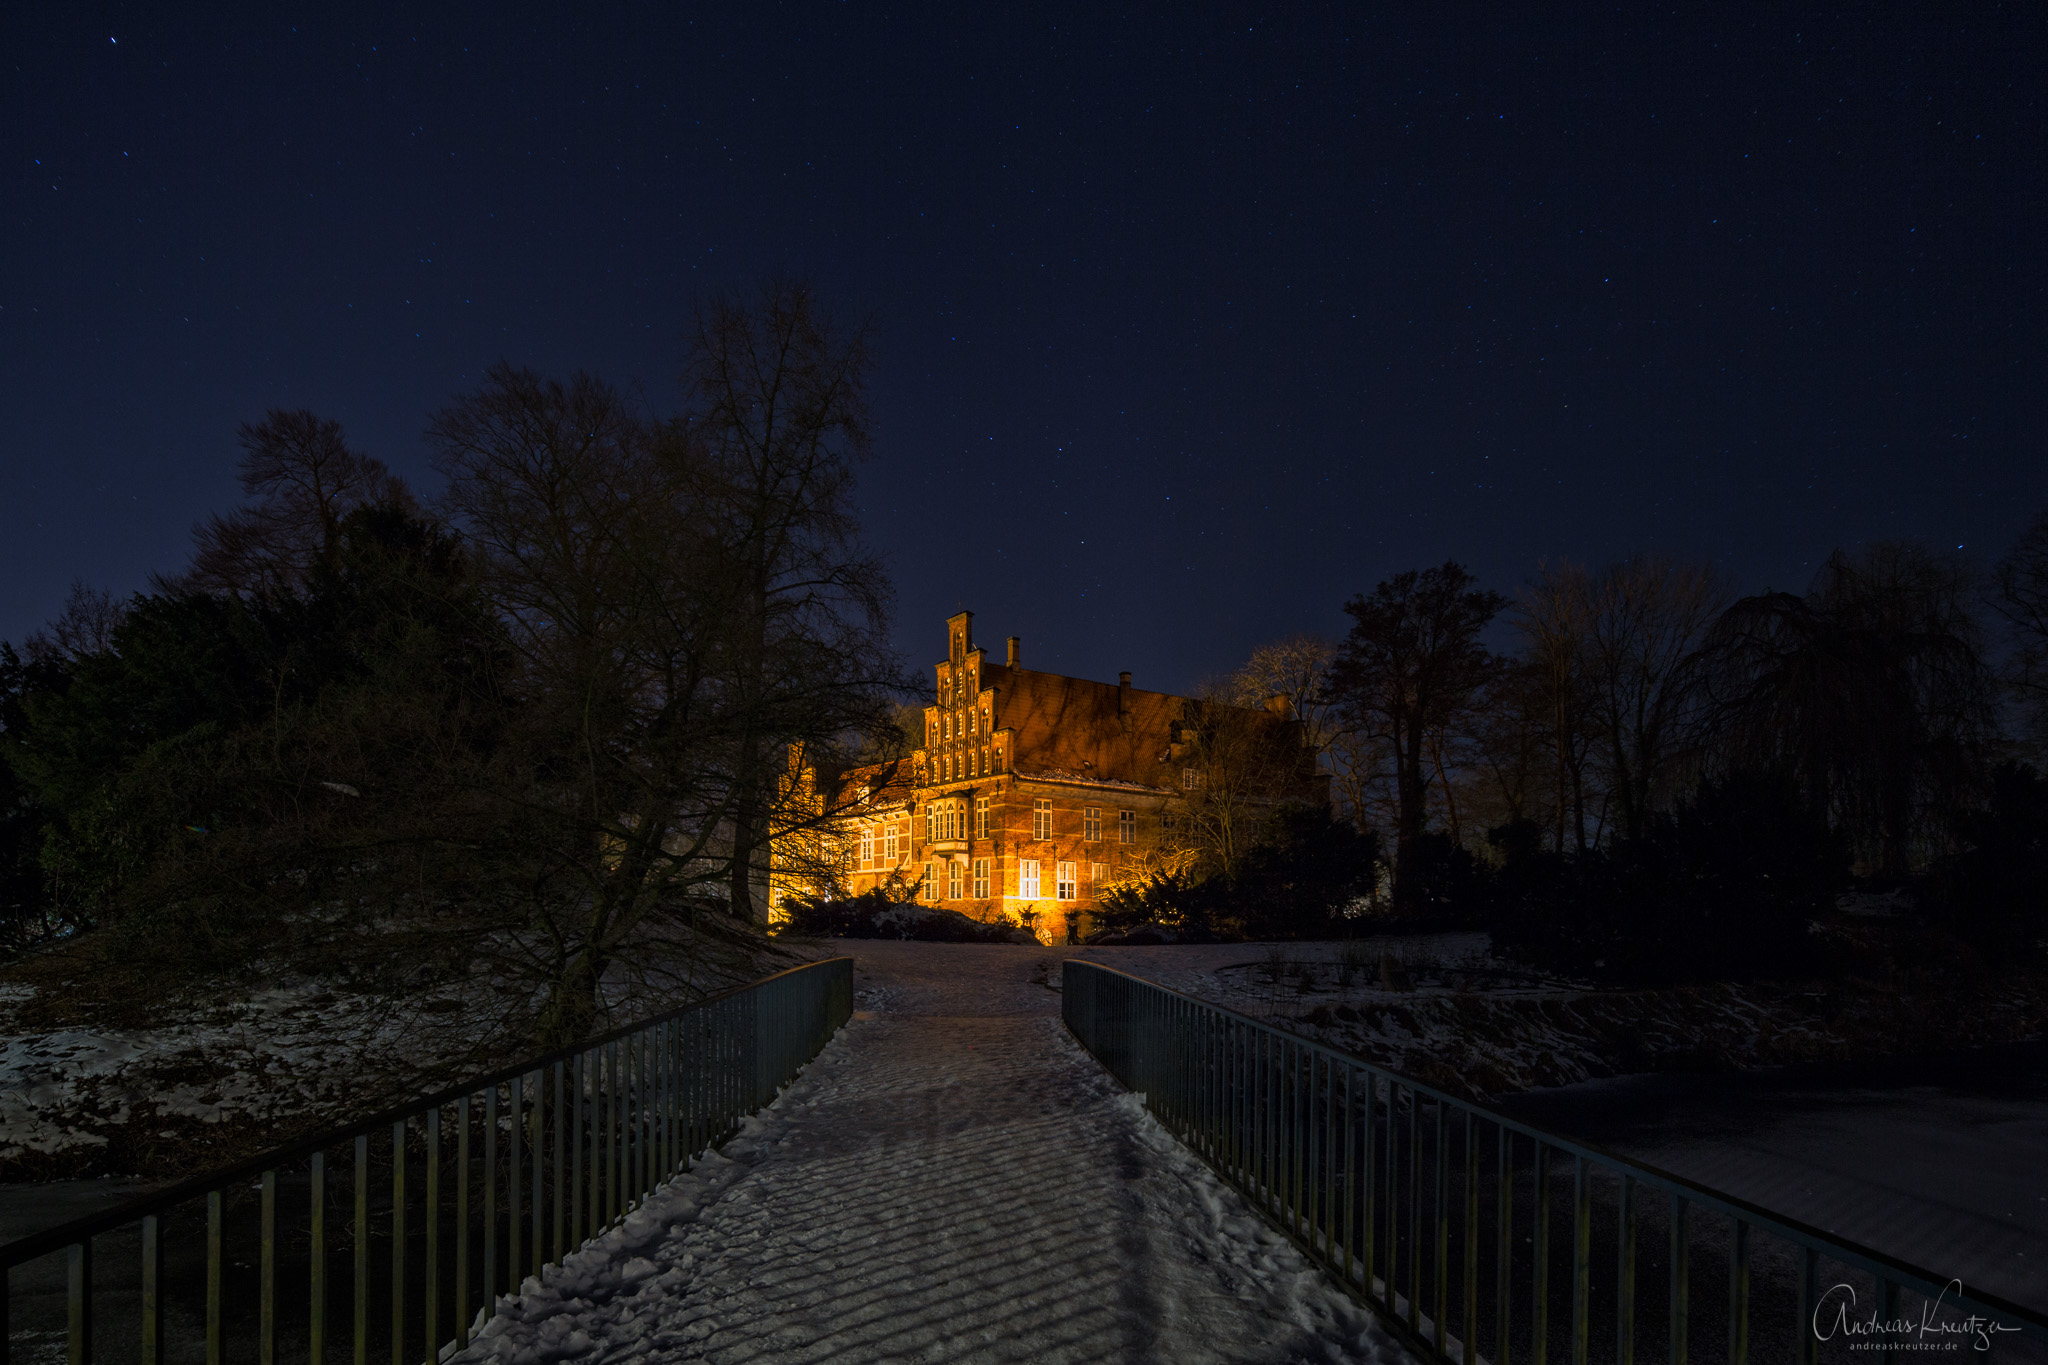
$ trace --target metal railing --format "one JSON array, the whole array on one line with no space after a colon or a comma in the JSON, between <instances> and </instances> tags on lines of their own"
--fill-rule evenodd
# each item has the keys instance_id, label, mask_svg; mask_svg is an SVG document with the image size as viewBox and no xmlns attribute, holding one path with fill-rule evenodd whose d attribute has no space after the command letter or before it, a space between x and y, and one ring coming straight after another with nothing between
<instances>
[{"instance_id":1,"label":"metal railing","mask_svg":"<svg viewBox=\"0 0 2048 1365\"><path fill-rule=\"evenodd\" d=\"M1518 1363L1712 1359L1714 1344L1727 1361L1895 1360L1945 1342L1983 1358L2048 1359L2048 1317L1671 1174L1529 1126L1281 1029L1098 964L1071 960L1063 964L1063 1013L1069 1030L1125 1087L1143 1094L1149 1111L1315 1261L1372 1307L1413 1348L1435 1361ZM1865 1330L1871 1315L1886 1324L1910 1323L1915 1330ZM1694 1274L1718 1259L1726 1275Z\"/></svg>"},{"instance_id":2,"label":"metal railing","mask_svg":"<svg viewBox=\"0 0 2048 1365\"><path fill-rule=\"evenodd\" d=\"M616 1223L778 1093L852 1015L852 959L838 958L783 972L562 1051L528 1060L412 1104L290 1145L129 1203L1 1245L0 1364L28 1359L175 1361L241 1361L419 1365L467 1344L505 1295Z\"/></svg>"}]
</instances>

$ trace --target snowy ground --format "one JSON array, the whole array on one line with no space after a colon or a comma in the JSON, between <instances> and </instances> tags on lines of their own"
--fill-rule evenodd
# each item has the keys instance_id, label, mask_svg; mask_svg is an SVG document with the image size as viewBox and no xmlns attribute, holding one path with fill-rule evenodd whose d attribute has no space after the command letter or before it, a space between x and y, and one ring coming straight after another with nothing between
<instances>
[{"instance_id":1,"label":"snowy ground","mask_svg":"<svg viewBox=\"0 0 2048 1365\"><path fill-rule=\"evenodd\" d=\"M1530 1122L1587 1140L1937 1271L2035 1310L2048 1312L2048 1044L2036 1043L1878 1066L1793 1068L1729 1075L1649 1076L1607 1080L1506 1098L1501 1107Z\"/></svg>"},{"instance_id":2,"label":"snowy ground","mask_svg":"<svg viewBox=\"0 0 2048 1365\"><path fill-rule=\"evenodd\" d=\"M139 1009L69 999L61 985L0 981L0 1175L15 1183L0 1184L0 1220L41 1202L42 1182L69 1177L164 1178L221 1165L305 1131L385 1106L532 1050L525 1034L532 1008L520 993L485 981L397 998L354 993L325 982L281 975L256 986L205 982ZM693 961L695 990L712 992L807 959L823 949L800 944L765 949L707 952ZM605 983L618 1018L642 1018L674 1002L642 999L621 970Z\"/></svg>"},{"instance_id":3,"label":"snowy ground","mask_svg":"<svg viewBox=\"0 0 2048 1365\"><path fill-rule=\"evenodd\" d=\"M1042 981L1070 949L852 941L860 1014L770 1111L750 1122L742 1135L519 1300L462 1359L530 1365L571 1357L617 1363L694 1358L720 1362L902 1361L1159 1362L1408 1360L1367 1315L1194 1160L1072 1042L1058 1019L1059 996Z\"/></svg>"}]
</instances>

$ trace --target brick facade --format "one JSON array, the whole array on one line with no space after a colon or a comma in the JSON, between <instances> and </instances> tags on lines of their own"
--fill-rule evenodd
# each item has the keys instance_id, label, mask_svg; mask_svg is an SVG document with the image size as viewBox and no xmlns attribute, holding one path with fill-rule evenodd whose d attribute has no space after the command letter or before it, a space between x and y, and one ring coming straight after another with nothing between
<instances>
[{"instance_id":1,"label":"brick facade","mask_svg":"<svg viewBox=\"0 0 2048 1365\"><path fill-rule=\"evenodd\" d=\"M1048 942L1076 939L1090 931L1098 889L1133 870L1159 842L1169 805L1198 775L1184 765L1181 724L1191 704L1183 697L1133 688L1128 672L1114 685L1025 669L1015 636L999 663L973 642L971 613L962 612L947 621L948 655L934 666L934 699L925 708L923 742L909 757L844 773L836 785L836 803L851 808L838 833L843 883L855 895L880 886L989 921L1007 915L1033 927ZM1274 745L1300 748L1298 729L1283 717L1263 717ZM1275 796L1313 796L1313 779L1305 776L1300 790Z\"/></svg>"}]
</instances>

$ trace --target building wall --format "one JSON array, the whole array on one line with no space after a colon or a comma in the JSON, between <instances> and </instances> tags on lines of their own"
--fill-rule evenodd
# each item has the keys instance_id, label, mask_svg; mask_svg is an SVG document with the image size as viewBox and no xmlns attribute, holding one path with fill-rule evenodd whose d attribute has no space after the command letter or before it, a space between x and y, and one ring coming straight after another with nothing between
<instances>
[{"instance_id":1,"label":"building wall","mask_svg":"<svg viewBox=\"0 0 2048 1365\"><path fill-rule=\"evenodd\" d=\"M856 770L841 777L836 800L854 810L839 826L844 883L853 895L881 887L984 919L1016 917L1054 943L1092 930L1098 891L1159 847L1166 807L1189 779L1177 737L1188 702L1177 696L1134 688L1127 673L1111 684L1024 669L1014 638L1000 663L973 643L970 612L949 619L947 658L934 666L934 699L925 709L925 741L906 759ZM1295 728L1277 716L1271 723L1274 744L1299 744ZM1040 801L1048 805L1051 826L1043 839L1035 819ZM986 895L975 895L977 864L987 863ZM898 832L897 856L887 858L886 831ZM1061 887L1062 863L1074 865L1070 888ZM861 829L870 831L869 857L860 857ZM1123 812L1133 817L1130 842L1123 840ZM977 822L977 802L987 802L986 829ZM1089 838L1089 810L1098 811L1096 837ZM1027 871L1037 864L1037 893L1032 895Z\"/></svg>"}]
</instances>

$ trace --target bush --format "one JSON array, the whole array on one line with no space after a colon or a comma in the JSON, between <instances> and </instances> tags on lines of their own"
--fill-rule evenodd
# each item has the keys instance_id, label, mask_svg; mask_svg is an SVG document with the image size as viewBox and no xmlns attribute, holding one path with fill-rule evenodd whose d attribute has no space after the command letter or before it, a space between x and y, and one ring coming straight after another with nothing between
<instances>
[{"instance_id":1,"label":"bush","mask_svg":"<svg viewBox=\"0 0 2048 1365\"><path fill-rule=\"evenodd\" d=\"M1347 906L1373 889L1379 852L1377 837L1314 807L1291 807L1276 813L1265 840L1253 848L1232 877L1162 873L1141 884L1111 888L1098 899L1097 920L1109 932L1122 932L1147 922L1171 927L1184 941L1203 942L1222 938L1317 939L1333 937Z\"/></svg>"},{"instance_id":2,"label":"bush","mask_svg":"<svg viewBox=\"0 0 2048 1365\"><path fill-rule=\"evenodd\" d=\"M1038 943L1037 935L1013 921L983 923L954 910L894 900L878 888L848 899L790 897L781 902L786 918L778 932L808 936L965 943Z\"/></svg>"},{"instance_id":3,"label":"bush","mask_svg":"<svg viewBox=\"0 0 2048 1365\"><path fill-rule=\"evenodd\" d=\"M1988 804L1981 809L1966 812L1954 821L1960 850L1936 863L1924 880L1922 899L1947 928L1988 956L2000 959L2048 954L2048 779L2027 764L2006 763L1994 771Z\"/></svg>"},{"instance_id":4,"label":"bush","mask_svg":"<svg viewBox=\"0 0 2048 1365\"><path fill-rule=\"evenodd\" d=\"M1801 976L1813 972L1819 961L1808 926L1849 878L1843 844L1781 784L1767 777L1738 776L1703 785L1643 838L1577 854L1544 853L1518 831L1497 831L1494 843L1508 855L1491 882L1491 925L1497 947L1511 955L1552 968L1623 981L1646 983Z\"/></svg>"}]
</instances>

